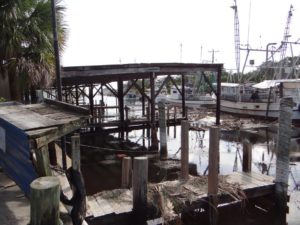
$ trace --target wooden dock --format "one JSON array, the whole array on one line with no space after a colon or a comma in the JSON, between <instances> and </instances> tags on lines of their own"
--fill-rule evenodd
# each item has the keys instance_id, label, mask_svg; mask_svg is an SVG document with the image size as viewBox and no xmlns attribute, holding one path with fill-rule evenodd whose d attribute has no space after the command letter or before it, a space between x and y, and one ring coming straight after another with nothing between
<instances>
[{"instance_id":1,"label":"wooden dock","mask_svg":"<svg viewBox=\"0 0 300 225\"><path fill-rule=\"evenodd\" d=\"M156 208L159 212L159 201L163 201L163 212L157 213L156 218L161 217L167 220L173 220L184 211L191 210L206 210L208 202L207 176L190 176L187 181L180 180L168 181L148 185L148 208ZM247 199L262 197L274 194L275 186L272 177L252 172L248 173L244 172L236 172L229 175L219 175L218 201L220 205L235 203L238 201L244 201ZM98 224L112 224L118 221L123 221L119 224L130 224L130 215L132 212L132 191L128 189L118 189L110 191L104 191L88 197L89 213L88 221L93 221ZM155 219L153 215L148 215L148 218Z\"/></svg>"}]
</instances>

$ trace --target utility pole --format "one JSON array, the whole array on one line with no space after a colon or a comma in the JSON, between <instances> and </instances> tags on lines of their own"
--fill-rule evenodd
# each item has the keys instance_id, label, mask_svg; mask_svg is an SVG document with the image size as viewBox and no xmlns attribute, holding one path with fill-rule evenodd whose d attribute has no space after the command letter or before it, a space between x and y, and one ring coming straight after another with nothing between
<instances>
[{"instance_id":1,"label":"utility pole","mask_svg":"<svg viewBox=\"0 0 300 225\"><path fill-rule=\"evenodd\" d=\"M215 57L215 53L220 52L213 49L210 51L208 52L211 53L212 53L212 63L214 63Z\"/></svg>"},{"instance_id":2,"label":"utility pole","mask_svg":"<svg viewBox=\"0 0 300 225\"><path fill-rule=\"evenodd\" d=\"M51 0L52 20L53 37L54 51L55 55L56 75L56 83L57 93L57 97L59 101L62 101L62 90L61 73L60 66L59 47L58 43L57 26L56 13L55 0ZM67 170L67 166L66 149L66 141L65 137L61 137L62 160L63 169L66 170Z\"/></svg>"},{"instance_id":3,"label":"utility pole","mask_svg":"<svg viewBox=\"0 0 300 225\"><path fill-rule=\"evenodd\" d=\"M55 4L55 0L51 0L52 19L53 38L54 51L55 55L56 76L56 83L57 93L57 97L59 101L62 101L62 87L61 78L60 67L59 48L58 43L57 26L56 13Z\"/></svg>"}]
</instances>

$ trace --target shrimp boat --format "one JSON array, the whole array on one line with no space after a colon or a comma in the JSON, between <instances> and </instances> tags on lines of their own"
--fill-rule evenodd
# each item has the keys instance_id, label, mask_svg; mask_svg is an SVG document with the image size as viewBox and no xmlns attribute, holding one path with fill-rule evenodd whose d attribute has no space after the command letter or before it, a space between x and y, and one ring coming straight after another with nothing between
<instances>
[{"instance_id":1,"label":"shrimp boat","mask_svg":"<svg viewBox=\"0 0 300 225\"><path fill-rule=\"evenodd\" d=\"M216 104L216 99L212 96L210 94L194 93L193 92L192 88L188 87L185 87L185 104L187 107L194 108L215 108ZM172 87L171 90L170 95L165 96L165 101L169 103L169 104L181 106L182 104L182 96L176 87Z\"/></svg>"},{"instance_id":2,"label":"shrimp boat","mask_svg":"<svg viewBox=\"0 0 300 225\"><path fill-rule=\"evenodd\" d=\"M284 79L282 80L266 80L260 83L254 84L225 83L221 83L221 111L223 112L245 116L256 117L261 117L271 119L275 119L279 117L280 99L284 97L292 97L294 103L292 119L300 121L300 79Z\"/></svg>"}]
</instances>

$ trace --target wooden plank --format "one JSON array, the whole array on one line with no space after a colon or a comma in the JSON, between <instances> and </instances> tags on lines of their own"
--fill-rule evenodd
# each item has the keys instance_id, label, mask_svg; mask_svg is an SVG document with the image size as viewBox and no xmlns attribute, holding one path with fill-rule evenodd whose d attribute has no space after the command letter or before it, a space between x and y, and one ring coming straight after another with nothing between
<instances>
[{"instance_id":1,"label":"wooden plank","mask_svg":"<svg viewBox=\"0 0 300 225\"><path fill-rule=\"evenodd\" d=\"M68 111L75 112L85 115L89 115L89 109L88 109L81 107L77 106L67 103L59 101L48 99L44 99L44 101L46 104L53 105L60 107L60 108L65 110Z\"/></svg>"},{"instance_id":2,"label":"wooden plank","mask_svg":"<svg viewBox=\"0 0 300 225\"><path fill-rule=\"evenodd\" d=\"M237 183L242 186L241 187L242 189L249 188L253 188L257 186L257 185L252 183L246 176L242 176L237 173L238 174L233 174L229 175L226 179L227 182L232 183Z\"/></svg>"},{"instance_id":3,"label":"wooden plank","mask_svg":"<svg viewBox=\"0 0 300 225\"><path fill-rule=\"evenodd\" d=\"M88 118L86 111L88 109L83 109L73 106L71 106L65 107L65 104L56 105L38 104L33 104L31 105L14 105L2 107L0 105L0 117L6 120L21 129L27 131L35 129L42 129L60 125L78 120L84 118ZM74 111L69 111L72 109Z\"/></svg>"},{"instance_id":4,"label":"wooden plank","mask_svg":"<svg viewBox=\"0 0 300 225\"><path fill-rule=\"evenodd\" d=\"M248 182L250 185L250 183L256 185L257 187L261 186L265 186L271 184L264 181L258 180L253 177L252 177L250 173L245 173L245 172L243 173L235 173L236 176L241 176L243 180ZM244 187L243 188L247 189L247 185Z\"/></svg>"},{"instance_id":5,"label":"wooden plank","mask_svg":"<svg viewBox=\"0 0 300 225\"><path fill-rule=\"evenodd\" d=\"M90 216L91 214L94 217L98 217L104 215L103 212L102 208L98 203L96 200L97 199L93 196L88 196L87 199L89 212L91 212Z\"/></svg>"},{"instance_id":6,"label":"wooden plank","mask_svg":"<svg viewBox=\"0 0 300 225\"><path fill-rule=\"evenodd\" d=\"M231 182L236 182L234 181L235 179L237 183L238 181L242 182L240 184L244 190L245 189L246 189L258 187L267 186L274 183L262 181L257 179L252 176L251 177L251 173L241 173L237 172L229 176L234 179L231 180Z\"/></svg>"},{"instance_id":7,"label":"wooden plank","mask_svg":"<svg viewBox=\"0 0 300 225\"><path fill-rule=\"evenodd\" d=\"M97 196L96 199L96 201L99 206L100 207L102 208L102 212L101 216L109 214L114 213L113 207L112 207L110 202L100 196Z\"/></svg>"},{"instance_id":8,"label":"wooden plank","mask_svg":"<svg viewBox=\"0 0 300 225\"><path fill-rule=\"evenodd\" d=\"M70 123L62 125L63 126L58 127L55 129L48 130L44 130L45 132L43 136L42 134L44 133L40 133L41 135L39 136L36 135L40 134L35 132L33 132L33 135L35 135L38 137L36 137L33 139L35 140L30 142L31 148L38 148L49 143L78 129L85 125L86 121L84 121L80 119L78 119L78 120L70 122ZM31 133L27 131L26 134L27 132L30 136Z\"/></svg>"},{"instance_id":9,"label":"wooden plank","mask_svg":"<svg viewBox=\"0 0 300 225\"><path fill-rule=\"evenodd\" d=\"M2 118L7 121L19 128L25 131L28 130L43 128L55 126L57 125L57 121L53 120L49 118L46 118L34 112L27 110L23 110L17 112L1 115L1 119Z\"/></svg>"},{"instance_id":10,"label":"wooden plank","mask_svg":"<svg viewBox=\"0 0 300 225\"><path fill-rule=\"evenodd\" d=\"M250 172L252 173L242 173L248 176L252 176L251 177L256 179L257 180L272 184L274 184L274 178L271 176L266 175L254 172Z\"/></svg>"}]
</instances>

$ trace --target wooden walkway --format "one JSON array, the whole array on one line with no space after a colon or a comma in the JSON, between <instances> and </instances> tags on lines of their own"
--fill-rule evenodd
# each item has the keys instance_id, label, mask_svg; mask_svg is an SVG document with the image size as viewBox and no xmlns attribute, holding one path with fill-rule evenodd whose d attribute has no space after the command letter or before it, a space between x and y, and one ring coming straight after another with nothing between
<instances>
[{"instance_id":1,"label":"wooden walkway","mask_svg":"<svg viewBox=\"0 0 300 225\"><path fill-rule=\"evenodd\" d=\"M166 205L164 214L167 214L168 218L174 218L179 214L181 209L199 209L206 204L207 206L207 177L201 176L202 177L190 176L189 180L185 182L180 180L170 181L166 181L161 183L148 185L148 203L156 205L157 197L154 196L158 193L164 193L163 199ZM274 193L274 188L273 177L255 173L236 172L232 174L218 177L220 182L218 196L220 204L235 202L238 200L243 200L253 198L262 197L266 195ZM89 213L90 219L97 219L97 222L101 221L104 225L107 221L107 217L117 217L118 216L128 218L128 213L132 213L132 191L128 189L116 189L116 190L100 192L92 196L88 196ZM157 189L157 193L152 193ZM184 205L178 206L184 202Z\"/></svg>"}]
</instances>

